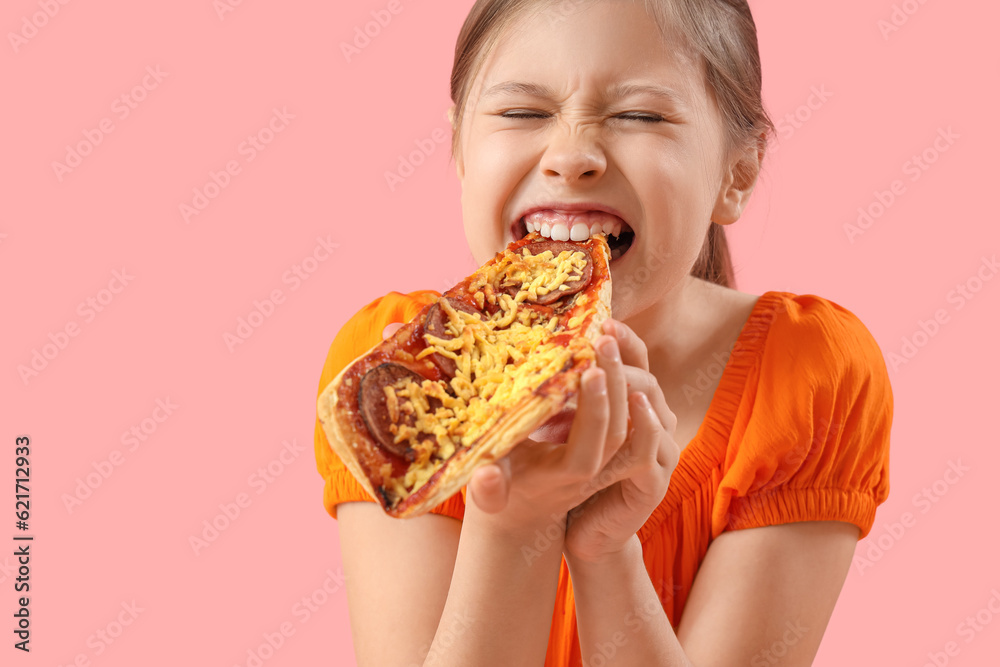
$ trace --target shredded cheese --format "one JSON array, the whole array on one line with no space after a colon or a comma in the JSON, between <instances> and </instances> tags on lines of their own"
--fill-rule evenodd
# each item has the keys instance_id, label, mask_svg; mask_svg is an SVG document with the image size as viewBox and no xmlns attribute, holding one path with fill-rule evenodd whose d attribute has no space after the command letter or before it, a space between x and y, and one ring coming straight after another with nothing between
<instances>
[{"instance_id":1,"label":"shredded cheese","mask_svg":"<svg viewBox=\"0 0 1000 667\"><path fill-rule=\"evenodd\" d=\"M445 298L438 302L447 317L445 328L452 338L442 338L424 333L426 348L415 356L418 361L436 353L455 361L456 371L450 381L425 379L419 384L407 378L384 388L391 422L405 415L408 422L390 426L396 443L406 441L415 455L402 479L383 474L384 486L398 498L404 498L416 491L461 447L469 447L495 424L505 408L525 398L574 359L593 358L593 351L579 339L572 339L570 345L552 342L553 335L561 329L558 316L549 316L521 305L549 293L568 289L565 283L580 280L588 262L583 251L562 251L557 257L549 250L532 256L526 249L519 255L507 249L495 264L482 268L469 286L469 293L482 311L487 303L499 307L493 315L481 317L454 308ZM581 326L585 316L574 316L567 323L569 330ZM578 304L585 303L583 293L577 299ZM518 289L514 296L508 293L514 286Z\"/></svg>"}]
</instances>

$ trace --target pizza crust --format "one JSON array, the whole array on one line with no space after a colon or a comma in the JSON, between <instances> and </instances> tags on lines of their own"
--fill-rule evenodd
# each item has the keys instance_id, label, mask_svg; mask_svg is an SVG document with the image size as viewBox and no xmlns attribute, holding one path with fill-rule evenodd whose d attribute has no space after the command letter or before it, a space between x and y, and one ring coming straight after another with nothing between
<instances>
[{"instance_id":1,"label":"pizza crust","mask_svg":"<svg viewBox=\"0 0 1000 667\"><path fill-rule=\"evenodd\" d=\"M546 380L529 395L503 410L498 420L488 428L468 447L460 447L421 485L391 506L388 498L379 491L381 476L373 468L389 457L363 427L357 428L357 405L343 404L342 395L357 396L357 387L349 385L343 392L344 383L358 376L360 363L364 372L380 363L376 353L399 349L412 339L433 304L426 306L413 320L402 327L390 338L378 343L345 367L322 392L317 403L317 414L332 450L338 455L352 475L388 515L399 518L420 516L461 490L478 467L501 458L548 420L568 407L575 407L582 372L594 364L593 342L601 335L602 322L611 316L611 286L608 248L603 236L597 236L587 243L587 250L594 265L591 284L576 296L587 295L587 303L569 310L575 316L586 312L586 317L577 335L570 340L570 365ZM392 358L395 362L418 370L431 361L410 363ZM460 289L460 285L443 294L442 299Z\"/></svg>"}]
</instances>

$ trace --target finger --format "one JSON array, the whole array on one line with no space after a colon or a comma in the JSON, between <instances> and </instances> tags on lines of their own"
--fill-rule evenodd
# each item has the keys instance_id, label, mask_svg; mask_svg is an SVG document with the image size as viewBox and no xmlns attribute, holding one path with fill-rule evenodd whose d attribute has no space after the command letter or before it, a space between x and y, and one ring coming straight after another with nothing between
<instances>
[{"instance_id":1,"label":"finger","mask_svg":"<svg viewBox=\"0 0 1000 667\"><path fill-rule=\"evenodd\" d=\"M601 491L621 481L627 480L640 492L653 495L661 491L665 492L664 470L673 471L679 453L674 453L676 446L673 440L663 429L658 417L646 397L637 391L629 394L629 408L634 430L627 446L620 449L584 491L589 495Z\"/></svg>"},{"instance_id":2,"label":"finger","mask_svg":"<svg viewBox=\"0 0 1000 667\"><path fill-rule=\"evenodd\" d=\"M609 319L603 323L603 332L614 337L618 343L622 360L624 364L637 367L649 371L647 347L644 342L632 329L620 321Z\"/></svg>"},{"instance_id":3,"label":"finger","mask_svg":"<svg viewBox=\"0 0 1000 667\"><path fill-rule=\"evenodd\" d=\"M627 382L621 358L619 352L617 341L612 336L603 336L598 339L597 350L597 365L604 370L607 375L608 396L610 412L604 454L601 459L602 465L608 461L624 442L628 431Z\"/></svg>"},{"instance_id":4,"label":"finger","mask_svg":"<svg viewBox=\"0 0 1000 667\"><path fill-rule=\"evenodd\" d=\"M603 459L603 452L609 417L608 391L605 371L600 368L593 367L586 370L581 377L581 390L575 419L572 424L564 453L564 468L574 476L588 479L601 470Z\"/></svg>"},{"instance_id":5,"label":"finger","mask_svg":"<svg viewBox=\"0 0 1000 667\"><path fill-rule=\"evenodd\" d=\"M502 511L507 505L510 483L510 467L505 458L495 463L484 466L476 470L468 484L468 494L472 495L473 501L482 511L492 514Z\"/></svg>"},{"instance_id":6,"label":"finger","mask_svg":"<svg viewBox=\"0 0 1000 667\"><path fill-rule=\"evenodd\" d=\"M670 409L666 402L661 387L655 377L647 371L631 366L624 366L624 372L629 392L640 392L646 395L665 430L672 435L676 433L677 417Z\"/></svg>"},{"instance_id":7,"label":"finger","mask_svg":"<svg viewBox=\"0 0 1000 667\"><path fill-rule=\"evenodd\" d=\"M403 323L389 323L384 329L382 335L383 339L386 339L390 337L399 329L403 326Z\"/></svg>"},{"instance_id":8,"label":"finger","mask_svg":"<svg viewBox=\"0 0 1000 667\"><path fill-rule=\"evenodd\" d=\"M664 429L648 398L643 393L633 392L629 398L631 415L633 420L634 430L631 446L629 450L632 466L632 472L629 477L641 491L654 491L658 480L662 478L662 470L666 468L673 469L677 461L672 459L669 444L673 442Z\"/></svg>"}]
</instances>

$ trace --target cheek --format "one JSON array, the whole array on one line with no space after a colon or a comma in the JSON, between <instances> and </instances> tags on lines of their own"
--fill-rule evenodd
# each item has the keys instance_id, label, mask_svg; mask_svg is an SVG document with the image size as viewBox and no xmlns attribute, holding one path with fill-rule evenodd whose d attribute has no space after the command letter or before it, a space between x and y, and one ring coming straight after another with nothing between
<instances>
[{"instance_id":1,"label":"cheek","mask_svg":"<svg viewBox=\"0 0 1000 667\"><path fill-rule=\"evenodd\" d=\"M633 142L619 146L627 179L633 186L643 202L647 215L679 214L687 218L699 219L714 200L710 173L705 162L697 155L693 155L682 147L673 143L651 145L651 142Z\"/></svg>"},{"instance_id":2,"label":"cheek","mask_svg":"<svg viewBox=\"0 0 1000 667\"><path fill-rule=\"evenodd\" d=\"M529 172L532 164L528 144L510 135L494 135L484 140L472 135L468 149L469 158L465 163L465 174L462 184L462 199L463 221L469 246L476 260L481 264L505 246L508 226L504 214L510 214L509 206L519 184Z\"/></svg>"},{"instance_id":3,"label":"cheek","mask_svg":"<svg viewBox=\"0 0 1000 667\"><path fill-rule=\"evenodd\" d=\"M533 164L533 158L536 154L535 142L523 133L507 132L495 132L477 141L473 148L476 168L479 173L479 180L491 183L495 189L512 182L516 183Z\"/></svg>"}]
</instances>

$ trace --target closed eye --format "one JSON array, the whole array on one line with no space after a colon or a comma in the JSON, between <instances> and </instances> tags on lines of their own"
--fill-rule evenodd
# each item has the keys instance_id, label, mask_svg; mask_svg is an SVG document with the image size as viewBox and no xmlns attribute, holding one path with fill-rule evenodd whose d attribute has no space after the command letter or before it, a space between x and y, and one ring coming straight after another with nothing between
<instances>
[{"instance_id":1,"label":"closed eye","mask_svg":"<svg viewBox=\"0 0 1000 667\"><path fill-rule=\"evenodd\" d=\"M505 111L499 114L501 117L513 119L524 119L543 118L548 114L537 112L521 110L512 110L510 111Z\"/></svg>"},{"instance_id":2,"label":"closed eye","mask_svg":"<svg viewBox=\"0 0 1000 667\"><path fill-rule=\"evenodd\" d=\"M664 121L664 117L657 115L631 113L629 114L620 114L617 118L632 120L637 120L646 123L656 123Z\"/></svg>"},{"instance_id":3,"label":"closed eye","mask_svg":"<svg viewBox=\"0 0 1000 667\"><path fill-rule=\"evenodd\" d=\"M498 115L504 118L515 119L537 119L545 117L549 115L541 112L518 110L511 110L502 112ZM645 123L657 123L665 120L661 115L650 114L627 113L616 116L614 118L629 120L634 120Z\"/></svg>"}]
</instances>

